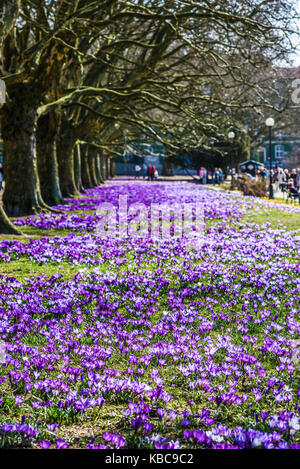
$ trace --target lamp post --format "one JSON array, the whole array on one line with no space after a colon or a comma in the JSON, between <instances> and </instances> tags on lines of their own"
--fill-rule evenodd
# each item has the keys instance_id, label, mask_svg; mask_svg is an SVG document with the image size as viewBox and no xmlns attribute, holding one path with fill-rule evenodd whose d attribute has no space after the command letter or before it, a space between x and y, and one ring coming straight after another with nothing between
<instances>
[{"instance_id":1,"label":"lamp post","mask_svg":"<svg viewBox=\"0 0 300 469\"><path fill-rule=\"evenodd\" d=\"M232 131L231 130L228 134L228 137L232 145L233 142L234 137L235 139L235 133ZM231 171L232 173L233 165L233 157L232 148L230 152L231 158L230 157L231 162L230 163L231 167Z\"/></svg>"},{"instance_id":2,"label":"lamp post","mask_svg":"<svg viewBox=\"0 0 300 469\"><path fill-rule=\"evenodd\" d=\"M269 194L269 199L274 199L274 194L272 180L272 134L272 127L273 127L275 123L273 118L269 117L270 118L267 118L265 123L266 125L269 129L269 151L270 169L270 173Z\"/></svg>"},{"instance_id":3,"label":"lamp post","mask_svg":"<svg viewBox=\"0 0 300 469\"><path fill-rule=\"evenodd\" d=\"M125 129L123 133L125 142L124 143L124 147L123 156L125 164L125 174L128 175L128 168L127 163L128 165L127 154L127 141L128 129Z\"/></svg>"}]
</instances>

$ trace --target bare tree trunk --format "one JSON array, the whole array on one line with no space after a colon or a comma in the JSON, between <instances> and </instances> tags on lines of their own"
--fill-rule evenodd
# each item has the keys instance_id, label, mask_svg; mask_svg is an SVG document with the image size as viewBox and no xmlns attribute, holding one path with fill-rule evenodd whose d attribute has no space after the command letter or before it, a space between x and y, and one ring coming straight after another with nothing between
<instances>
[{"instance_id":1,"label":"bare tree trunk","mask_svg":"<svg viewBox=\"0 0 300 469\"><path fill-rule=\"evenodd\" d=\"M107 179L110 178L110 171L111 161L109 157L110 156L106 156L106 167Z\"/></svg>"},{"instance_id":2,"label":"bare tree trunk","mask_svg":"<svg viewBox=\"0 0 300 469\"><path fill-rule=\"evenodd\" d=\"M50 205L55 205L63 202L64 200L61 193L58 170L57 155L56 149L57 147L56 140L57 136L58 120L54 113L50 111L50 113L40 117L38 121L37 132L36 136L37 140L37 159L41 190L42 196L46 203Z\"/></svg>"},{"instance_id":3,"label":"bare tree trunk","mask_svg":"<svg viewBox=\"0 0 300 469\"><path fill-rule=\"evenodd\" d=\"M97 150L95 166L96 168L96 172L97 180L99 181L99 185L103 184L104 182L103 178L102 177L101 167L100 156L99 152Z\"/></svg>"},{"instance_id":4,"label":"bare tree trunk","mask_svg":"<svg viewBox=\"0 0 300 469\"><path fill-rule=\"evenodd\" d=\"M91 180L90 169L88 161L88 147L85 145L81 145L81 153L82 157L81 161L82 165L82 179L83 185L85 189L93 188L93 185Z\"/></svg>"},{"instance_id":5,"label":"bare tree trunk","mask_svg":"<svg viewBox=\"0 0 300 469\"><path fill-rule=\"evenodd\" d=\"M110 177L113 178L115 177L115 160L116 159L112 158L110 160Z\"/></svg>"},{"instance_id":6,"label":"bare tree trunk","mask_svg":"<svg viewBox=\"0 0 300 469\"><path fill-rule=\"evenodd\" d=\"M63 197L68 197L80 194L79 193L76 187L75 181L74 164L74 156L73 149L76 141L75 134L72 124L63 116L61 124L61 130L58 143L57 152L60 184L61 190Z\"/></svg>"},{"instance_id":7,"label":"bare tree trunk","mask_svg":"<svg viewBox=\"0 0 300 469\"><path fill-rule=\"evenodd\" d=\"M97 158L98 162L97 167L98 165L99 179L102 185L103 183L104 185L105 181L103 173L103 162L101 153L98 153L98 157Z\"/></svg>"},{"instance_id":8,"label":"bare tree trunk","mask_svg":"<svg viewBox=\"0 0 300 469\"><path fill-rule=\"evenodd\" d=\"M4 143L4 171L5 189L3 197L4 208L8 216L16 217L31 214L49 207L44 202L41 195L37 166L35 136L36 112L32 105L32 96L34 92L30 86L21 83L11 86L10 91L10 99L9 103L5 104L2 109L2 135Z\"/></svg>"},{"instance_id":9,"label":"bare tree trunk","mask_svg":"<svg viewBox=\"0 0 300 469\"><path fill-rule=\"evenodd\" d=\"M99 185L99 183L96 176L96 161L97 149L95 148L96 147L90 146L88 148L88 161L90 176L91 182L94 188L95 187Z\"/></svg>"},{"instance_id":10,"label":"bare tree trunk","mask_svg":"<svg viewBox=\"0 0 300 469\"><path fill-rule=\"evenodd\" d=\"M104 183L107 178L106 171L105 161L105 157L102 152L100 155L100 165L101 175Z\"/></svg>"},{"instance_id":11,"label":"bare tree trunk","mask_svg":"<svg viewBox=\"0 0 300 469\"><path fill-rule=\"evenodd\" d=\"M22 235L23 233L17 229L9 219L4 211L2 203L0 203L0 232L1 234L5 234Z\"/></svg>"},{"instance_id":12,"label":"bare tree trunk","mask_svg":"<svg viewBox=\"0 0 300 469\"><path fill-rule=\"evenodd\" d=\"M81 151L80 144L76 144L74 147L74 165L75 177L75 181L76 187L79 192L83 192L84 188L83 188L81 172L82 172L81 153Z\"/></svg>"},{"instance_id":13,"label":"bare tree trunk","mask_svg":"<svg viewBox=\"0 0 300 469\"><path fill-rule=\"evenodd\" d=\"M103 154L101 155L102 165L102 175L104 180L108 179L108 159L107 155Z\"/></svg>"},{"instance_id":14,"label":"bare tree trunk","mask_svg":"<svg viewBox=\"0 0 300 469\"><path fill-rule=\"evenodd\" d=\"M168 157L164 157L162 173L163 176L173 176L174 174L174 169L173 164Z\"/></svg>"}]
</instances>

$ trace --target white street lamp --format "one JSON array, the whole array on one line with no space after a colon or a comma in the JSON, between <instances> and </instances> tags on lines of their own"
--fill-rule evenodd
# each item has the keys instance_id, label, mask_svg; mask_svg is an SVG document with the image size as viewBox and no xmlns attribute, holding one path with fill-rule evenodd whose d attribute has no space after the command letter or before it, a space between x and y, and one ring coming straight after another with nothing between
<instances>
[{"instance_id":1,"label":"white street lamp","mask_svg":"<svg viewBox=\"0 0 300 469\"><path fill-rule=\"evenodd\" d=\"M266 119L265 123L266 125L269 129L269 149L270 169L270 175L269 194L269 198L272 199L274 198L274 194L272 180L272 165L273 167L272 160L272 127L274 126L275 122L273 118L271 117L270 117Z\"/></svg>"},{"instance_id":2,"label":"white street lamp","mask_svg":"<svg viewBox=\"0 0 300 469\"><path fill-rule=\"evenodd\" d=\"M228 137L232 144L234 137L235 139L235 133L233 131L229 131L228 136ZM231 165L231 169L232 171L233 163L233 158L232 151L233 151L232 148L230 153L231 157L230 158L231 162L230 160Z\"/></svg>"},{"instance_id":3,"label":"white street lamp","mask_svg":"<svg viewBox=\"0 0 300 469\"><path fill-rule=\"evenodd\" d=\"M265 123L267 127L273 127L275 123L274 119L271 117L270 117L266 119Z\"/></svg>"}]
</instances>

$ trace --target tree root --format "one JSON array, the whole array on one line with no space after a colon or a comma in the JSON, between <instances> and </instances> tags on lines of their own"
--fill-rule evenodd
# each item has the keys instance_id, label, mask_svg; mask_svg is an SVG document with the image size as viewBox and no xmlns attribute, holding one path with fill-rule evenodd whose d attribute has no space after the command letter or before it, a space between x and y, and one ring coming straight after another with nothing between
<instances>
[{"instance_id":1,"label":"tree root","mask_svg":"<svg viewBox=\"0 0 300 469\"><path fill-rule=\"evenodd\" d=\"M6 214L3 207L1 203L0 204L0 233L3 234L13 235L22 236L27 236L15 226L10 220Z\"/></svg>"}]
</instances>

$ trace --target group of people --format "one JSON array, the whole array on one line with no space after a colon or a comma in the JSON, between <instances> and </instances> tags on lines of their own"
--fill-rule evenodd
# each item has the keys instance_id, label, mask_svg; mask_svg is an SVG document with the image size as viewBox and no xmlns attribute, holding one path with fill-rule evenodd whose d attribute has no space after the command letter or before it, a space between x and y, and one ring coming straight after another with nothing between
<instances>
[{"instance_id":1,"label":"group of people","mask_svg":"<svg viewBox=\"0 0 300 469\"><path fill-rule=\"evenodd\" d=\"M136 179L140 177L141 175L145 180L147 176L149 181L150 179L151 181L159 179L158 178L158 172L155 166L149 165L148 165L145 163L144 162L141 168L141 166L137 164L135 167L135 177Z\"/></svg>"},{"instance_id":2,"label":"group of people","mask_svg":"<svg viewBox=\"0 0 300 469\"><path fill-rule=\"evenodd\" d=\"M272 176L272 180L274 185L274 189L277 191L282 187L287 186L287 188L291 190L296 190L298 193L300 190L300 168L295 168L291 170L279 168L277 167L271 172Z\"/></svg>"},{"instance_id":3,"label":"group of people","mask_svg":"<svg viewBox=\"0 0 300 469\"><path fill-rule=\"evenodd\" d=\"M274 187L274 191L277 192L281 189L284 188L295 191L300 192L300 168L290 170L277 167L271 170L271 175ZM204 185L208 184L219 185L229 176L236 178L238 175L235 169L228 166L224 171L220 168L214 168L214 170L206 169L205 167L201 167L198 172L199 182ZM138 163L135 167L135 178L143 177L143 179L147 179L152 181L158 179L158 172L154 165L143 163L141 167ZM270 177L270 170L261 165L256 172L254 177L252 174L251 177L266 179Z\"/></svg>"},{"instance_id":4,"label":"group of people","mask_svg":"<svg viewBox=\"0 0 300 469\"><path fill-rule=\"evenodd\" d=\"M274 167L276 168L271 169L271 173L272 181L274 185L274 189L277 193L282 187L286 188L290 190L294 190L300 192L300 168L295 168L291 170L285 169L278 167ZM202 167L199 169L198 174L200 184L220 184L229 176L234 177L238 176L235 168L231 168L228 166L223 172L221 168L216 168L212 171ZM270 177L270 171L262 165L256 172L255 176L250 175L248 176L265 179Z\"/></svg>"},{"instance_id":5,"label":"group of people","mask_svg":"<svg viewBox=\"0 0 300 469\"><path fill-rule=\"evenodd\" d=\"M224 173L221 168L215 168L212 172L211 170L207 170L205 167L201 167L198 172L198 173L200 184L221 184L223 181L225 176Z\"/></svg>"},{"instance_id":6,"label":"group of people","mask_svg":"<svg viewBox=\"0 0 300 469\"><path fill-rule=\"evenodd\" d=\"M275 192L288 189L294 193L300 192L300 168L295 168L290 170L288 169L284 169L280 167L276 167L271 170L271 178ZM256 177L260 177L265 179L270 177L270 172L265 167L261 167L256 173Z\"/></svg>"}]
</instances>

